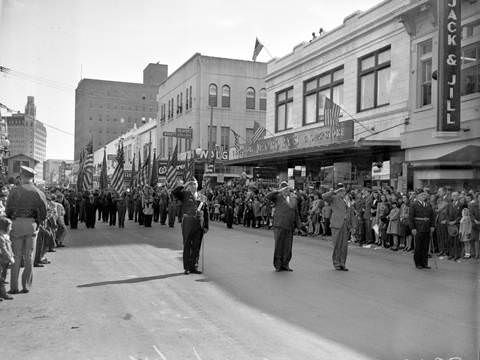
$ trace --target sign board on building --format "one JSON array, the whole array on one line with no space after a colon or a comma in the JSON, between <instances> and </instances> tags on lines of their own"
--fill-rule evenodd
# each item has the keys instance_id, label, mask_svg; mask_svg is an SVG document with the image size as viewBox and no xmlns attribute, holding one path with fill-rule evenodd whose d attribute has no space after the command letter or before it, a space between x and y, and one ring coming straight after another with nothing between
<instances>
[{"instance_id":1,"label":"sign board on building","mask_svg":"<svg viewBox=\"0 0 480 360\"><path fill-rule=\"evenodd\" d=\"M180 138L191 139L192 139L193 134L193 130L190 128L176 128L176 137Z\"/></svg>"},{"instance_id":2,"label":"sign board on building","mask_svg":"<svg viewBox=\"0 0 480 360\"><path fill-rule=\"evenodd\" d=\"M389 180L390 178L390 161L384 161L380 163L373 163L372 166L372 180L377 181L385 180Z\"/></svg>"},{"instance_id":3,"label":"sign board on building","mask_svg":"<svg viewBox=\"0 0 480 360\"><path fill-rule=\"evenodd\" d=\"M438 88L438 111L437 130L443 132L460 130L460 99L461 85L460 70L462 65L461 54L461 38L462 34L461 19L461 0L443 0L437 2L439 17L439 25Z\"/></svg>"},{"instance_id":4,"label":"sign board on building","mask_svg":"<svg viewBox=\"0 0 480 360\"><path fill-rule=\"evenodd\" d=\"M259 140L253 144L243 146L240 152L232 152L232 158L236 159L260 155L265 155L290 151L295 150L305 149L322 146L326 146L337 143L341 143L349 140L353 140L353 131L354 127L353 120L348 120L340 123L339 127L333 131L330 130L330 127L326 126L290 133L282 135Z\"/></svg>"},{"instance_id":5,"label":"sign board on building","mask_svg":"<svg viewBox=\"0 0 480 360\"><path fill-rule=\"evenodd\" d=\"M177 133L175 132L164 131L163 134L164 137L176 137L177 135Z\"/></svg>"},{"instance_id":6,"label":"sign board on building","mask_svg":"<svg viewBox=\"0 0 480 360\"><path fill-rule=\"evenodd\" d=\"M107 154L107 159L108 161L112 160L116 160L117 155L115 154Z\"/></svg>"}]
</instances>

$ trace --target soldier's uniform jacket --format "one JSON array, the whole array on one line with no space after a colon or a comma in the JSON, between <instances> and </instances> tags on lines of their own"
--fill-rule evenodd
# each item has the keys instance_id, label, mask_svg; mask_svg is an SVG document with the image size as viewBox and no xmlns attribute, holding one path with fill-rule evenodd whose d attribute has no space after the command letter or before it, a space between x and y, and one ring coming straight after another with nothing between
<instances>
[{"instance_id":1,"label":"soldier's uniform jacket","mask_svg":"<svg viewBox=\"0 0 480 360\"><path fill-rule=\"evenodd\" d=\"M298 202L297 198L294 194L290 194L288 204L286 199L280 191L276 190L266 195L266 198L271 201L275 204L275 212L273 220L273 225L274 227L292 230L296 227L301 229L301 223L298 210Z\"/></svg>"},{"instance_id":2,"label":"soldier's uniform jacket","mask_svg":"<svg viewBox=\"0 0 480 360\"><path fill-rule=\"evenodd\" d=\"M10 193L7 199L6 211L7 217L13 220L17 218L33 218L38 223L44 222L47 216L47 202L44 194L32 184L23 184L15 187Z\"/></svg>"},{"instance_id":3,"label":"soldier's uniform jacket","mask_svg":"<svg viewBox=\"0 0 480 360\"><path fill-rule=\"evenodd\" d=\"M409 214L409 221L411 229L420 232L425 233L430 232L430 228L434 227L435 222L434 213L433 209L428 202L423 203L423 204L419 201L415 201L415 203L411 206Z\"/></svg>"},{"instance_id":4,"label":"soldier's uniform jacket","mask_svg":"<svg viewBox=\"0 0 480 360\"><path fill-rule=\"evenodd\" d=\"M209 221L207 198L203 195L198 193L198 198L196 199L194 195L189 191L184 190L183 186L179 186L172 191L172 195L179 201L181 202L181 211L184 216L190 216L195 217L199 220L201 225L203 229L208 229L208 219Z\"/></svg>"}]
</instances>

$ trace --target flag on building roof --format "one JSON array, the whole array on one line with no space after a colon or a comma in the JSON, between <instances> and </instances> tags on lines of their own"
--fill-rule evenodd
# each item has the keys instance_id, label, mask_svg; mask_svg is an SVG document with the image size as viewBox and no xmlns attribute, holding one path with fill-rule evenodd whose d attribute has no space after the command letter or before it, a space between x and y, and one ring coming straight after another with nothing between
<instances>
[{"instance_id":1,"label":"flag on building roof","mask_svg":"<svg viewBox=\"0 0 480 360\"><path fill-rule=\"evenodd\" d=\"M101 170L99 182L100 190L104 191L105 190L107 189L108 185L107 169L106 152L106 148L104 148L104 155L101 167Z\"/></svg>"},{"instance_id":2,"label":"flag on building roof","mask_svg":"<svg viewBox=\"0 0 480 360\"><path fill-rule=\"evenodd\" d=\"M116 161L116 166L112 177L112 181L111 184L113 189L118 193L122 193L124 188L124 154L123 143L119 143L117 152Z\"/></svg>"},{"instance_id":3,"label":"flag on building roof","mask_svg":"<svg viewBox=\"0 0 480 360\"><path fill-rule=\"evenodd\" d=\"M254 129L253 127L254 133L251 140L251 144L255 144L258 140L263 139L266 133L266 128L262 127L258 122L254 121Z\"/></svg>"},{"instance_id":4,"label":"flag on building roof","mask_svg":"<svg viewBox=\"0 0 480 360\"><path fill-rule=\"evenodd\" d=\"M341 112L341 107L335 103L327 97L325 97L324 110L325 127L327 125L330 129L331 137L333 140L333 134L334 130L340 127L339 119Z\"/></svg>"},{"instance_id":5,"label":"flag on building roof","mask_svg":"<svg viewBox=\"0 0 480 360\"><path fill-rule=\"evenodd\" d=\"M177 175L178 149L176 144L174 151L170 160L167 166L167 170L166 177L167 187L171 189L175 184L176 179Z\"/></svg>"},{"instance_id":6,"label":"flag on building roof","mask_svg":"<svg viewBox=\"0 0 480 360\"><path fill-rule=\"evenodd\" d=\"M231 130L234 136L234 146L237 152L240 152L240 143L239 138L240 140L240 135L232 129Z\"/></svg>"},{"instance_id":7,"label":"flag on building roof","mask_svg":"<svg viewBox=\"0 0 480 360\"><path fill-rule=\"evenodd\" d=\"M253 53L252 60L255 61L256 61L256 59L260 53L264 46L263 45L258 39L257 37L256 39Z\"/></svg>"},{"instance_id":8,"label":"flag on building roof","mask_svg":"<svg viewBox=\"0 0 480 360\"><path fill-rule=\"evenodd\" d=\"M154 187L155 186L158 184L158 162L156 158L156 152L154 149L154 153L151 171L150 182L150 186Z\"/></svg>"}]
</instances>

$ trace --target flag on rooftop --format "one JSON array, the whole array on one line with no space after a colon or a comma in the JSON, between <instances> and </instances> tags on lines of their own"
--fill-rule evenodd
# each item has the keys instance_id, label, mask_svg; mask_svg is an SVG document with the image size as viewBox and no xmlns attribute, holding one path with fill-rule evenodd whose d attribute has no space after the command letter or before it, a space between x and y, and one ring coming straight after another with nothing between
<instances>
[{"instance_id":1,"label":"flag on rooftop","mask_svg":"<svg viewBox=\"0 0 480 360\"><path fill-rule=\"evenodd\" d=\"M260 53L264 46L263 45L258 39L257 37L256 39L253 53L252 60L255 61L256 61L256 59Z\"/></svg>"}]
</instances>

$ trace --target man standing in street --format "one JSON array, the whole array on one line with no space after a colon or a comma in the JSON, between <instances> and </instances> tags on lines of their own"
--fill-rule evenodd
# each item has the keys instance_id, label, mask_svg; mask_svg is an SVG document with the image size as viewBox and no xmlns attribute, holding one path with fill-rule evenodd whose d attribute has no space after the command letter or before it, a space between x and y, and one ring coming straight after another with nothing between
<instances>
[{"instance_id":1,"label":"man standing in street","mask_svg":"<svg viewBox=\"0 0 480 360\"><path fill-rule=\"evenodd\" d=\"M424 191L418 195L417 200L411 207L409 214L409 220L415 242L414 261L417 269L431 269L428 265L428 254L430 242L430 234L432 234L435 229L434 212L427 200L429 194L425 191Z\"/></svg>"},{"instance_id":2,"label":"man standing in street","mask_svg":"<svg viewBox=\"0 0 480 360\"><path fill-rule=\"evenodd\" d=\"M344 271L348 271L345 265L348 251L348 241L350 238L350 232L352 225L353 208L351 206L350 200L343 184L338 184L336 190L328 192L322 195L323 199L329 203L332 209L332 213L330 222L330 226L332 231L332 240L334 248L332 256L333 264L335 270Z\"/></svg>"},{"instance_id":3,"label":"man standing in street","mask_svg":"<svg viewBox=\"0 0 480 360\"><path fill-rule=\"evenodd\" d=\"M13 223L11 235L12 245L15 257L15 262L11 271L10 294L19 294L18 281L22 256L24 259L24 269L22 275L22 293L28 293L31 287L33 278L33 263L35 252L35 247L38 230L38 224L44 221L47 215L47 202L45 196L33 183L35 171L29 167L21 166L21 184L17 186L12 190L7 199L6 213Z\"/></svg>"},{"instance_id":4,"label":"man standing in street","mask_svg":"<svg viewBox=\"0 0 480 360\"><path fill-rule=\"evenodd\" d=\"M297 199L293 193L292 195L292 189L285 180L280 183L280 189L267 194L266 198L275 204L275 212L273 220L275 246L273 263L276 272L285 271L294 271L288 266L292 256L293 233L295 227L301 228L301 224L299 216Z\"/></svg>"},{"instance_id":5,"label":"man standing in street","mask_svg":"<svg viewBox=\"0 0 480 360\"><path fill-rule=\"evenodd\" d=\"M196 274L203 273L197 269L198 261L203 236L208 230L208 224L209 218L208 213L207 198L202 194L198 193L198 184L196 179L184 183L184 185L178 185L172 192L173 197L178 200L181 206L181 212L183 215L182 223L183 251L183 260L184 272L186 275L191 273Z\"/></svg>"}]
</instances>

